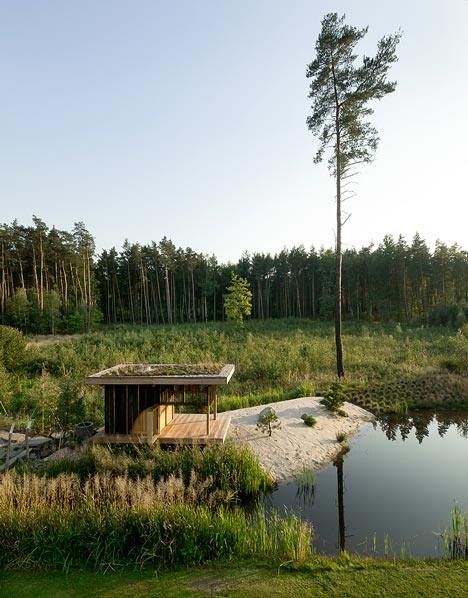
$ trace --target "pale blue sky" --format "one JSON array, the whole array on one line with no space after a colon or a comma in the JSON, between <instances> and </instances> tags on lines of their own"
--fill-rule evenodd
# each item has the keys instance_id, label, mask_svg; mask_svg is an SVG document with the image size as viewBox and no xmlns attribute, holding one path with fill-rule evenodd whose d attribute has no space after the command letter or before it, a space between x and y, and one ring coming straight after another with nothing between
<instances>
[{"instance_id":1,"label":"pale blue sky","mask_svg":"<svg viewBox=\"0 0 468 598\"><path fill-rule=\"evenodd\" d=\"M243 250L273 252L295 244L333 245L333 184L324 165L313 165L314 139L304 126L308 108L305 65L312 60L321 18L327 11L345 12L350 23L370 28L363 49L372 53L378 38L401 27L404 33L393 75L398 81L397 91L376 106L375 123L382 137L376 161L359 175L358 196L349 205L352 216L345 229L345 244L356 247L381 239L386 232L411 236L417 229L431 244L438 238L468 246L466 181L468 121L468 0L321 1L287 0L98 1L0 0L0 169L1 221L30 222L33 212L60 228L69 228L75 220L84 220L100 247L120 246L123 240L146 242L167 235L177 244L219 256L222 260L237 259Z\"/></svg>"}]
</instances>

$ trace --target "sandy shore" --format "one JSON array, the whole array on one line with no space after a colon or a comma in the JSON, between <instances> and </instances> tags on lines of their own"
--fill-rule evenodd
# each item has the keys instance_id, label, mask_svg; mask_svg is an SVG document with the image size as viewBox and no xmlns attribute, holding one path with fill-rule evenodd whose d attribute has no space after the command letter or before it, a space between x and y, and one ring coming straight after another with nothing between
<instances>
[{"instance_id":1,"label":"sandy shore","mask_svg":"<svg viewBox=\"0 0 468 598\"><path fill-rule=\"evenodd\" d=\"M344 403L344 409L349 417L334 416L320 404L320 397L306 397L226 412L231 416L231 426L228 434L235 442L248 445L256 455L262 465L279 480L291 478L305 466L315 469L322 467L333 459L340 449L336 439L336 433L354 434L365 423L373 420L373 414L351 403ZM271 437L256 428L259 413L267 406L273 407L281 422L281 429L274 430ZM300 418L303 413L312 415L318 420L314 427L307 427Z\"/></svg>"}]
</instances>

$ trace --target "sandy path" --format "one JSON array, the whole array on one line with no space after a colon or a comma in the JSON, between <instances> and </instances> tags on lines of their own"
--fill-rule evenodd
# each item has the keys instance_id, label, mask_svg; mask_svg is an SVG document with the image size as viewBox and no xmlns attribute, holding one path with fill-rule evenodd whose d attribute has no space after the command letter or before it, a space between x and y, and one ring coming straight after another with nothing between
<instances>
[{"instance_id":1,"label":"sandy path","mask_svg":"<svg viewBox=\"0 0 468 598\"><path fill-rule=\"evenodd\" d=\"M231 416L231 425L228 436L236 442L248 445L258 458L261 464L279 480L291 478L305 466L317 469L331 461L340 450L336 437L338 432L350 435L354 433L365 423L373 420L373 414L351 403L344 403L344 409L349 417L334 416L320 404L320 397L306 397L226 412ZM281 422L281 429L274 430L271 437L256 428L259 413L267 406L273 407ZM318 420L314 427L307 427L300 418L303 413L312 415Z\"/></svg>"}]
</instances>

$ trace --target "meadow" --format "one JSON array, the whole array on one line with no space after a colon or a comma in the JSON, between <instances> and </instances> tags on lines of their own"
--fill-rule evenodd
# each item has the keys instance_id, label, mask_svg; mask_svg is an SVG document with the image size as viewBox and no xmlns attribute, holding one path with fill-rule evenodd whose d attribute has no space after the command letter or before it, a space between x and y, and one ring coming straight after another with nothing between
<instances>
[{"instance_id":1,"label":"meadow","mask_svg":"<svg viewBox=\"0 0 468 598\"><path fill-rule=\"evenodd\" d=\"M36 430L47 430L72 424L74 419L90 419L98 423L102 421L101 389L83 387L84 377L92 372L123 362L181 363L218 362L235 363L236 371L228 387L220 389L220 411L300 396L321 395L336 383L333 327L332 323L301 319L264 320L251 320L241 328L225 323L189 324L169 326L126 326L106 327L97 332L52 340L31 336L24 357L11 368L0 370L0 383L5 411L22 419L33 417ZM406 327L396 324L345 322L344 329L346 380L342 387L351 400L373 410L391 410L396 402L408 406L459 406L468 402L468 333L448 327Z\"/></svg>"},{"instance_id":2,"label":"meadow","mask_svg":"<svg viewBox=\"0 0 468 598\"><path fill-rule=\"evenodd\" d=\"M262 470L250 452L227 443L222 448L162 450L158 446L122 449L99 447L85 450L77 460L61 460L40 466L21 465L0 478L0 567L29 569L90 567L110 571L123 566L170 568L225 560L276 563L312 563L313 528L293 515L283 518L274 514L267 517L262 509L244 509L245 502L270 489L275 481ZM468 340L464 332L448 328L403 327L398 324L346 323L344 338L347 372L346 382L336 385L333 330L331 323L292 319L269 321L250 321L241 327L220 323L149 327L117 326L83 335L55 339L36 337L24 340L14 335L3 345L4 365L0 378L6 421L16 416L18 427L28 418L33 418L36 431L71 429L78 418L102 422L102 390L82 385L86 374L123 362L181 363L228 362L236 364L236 372L228 387L221 389L220 410L330 392L379 412L413 407L467 405ZM466 545L465 520L454 519L458 526L445 536L448 557L463 558Z\"/></svg>"}]
</instances>

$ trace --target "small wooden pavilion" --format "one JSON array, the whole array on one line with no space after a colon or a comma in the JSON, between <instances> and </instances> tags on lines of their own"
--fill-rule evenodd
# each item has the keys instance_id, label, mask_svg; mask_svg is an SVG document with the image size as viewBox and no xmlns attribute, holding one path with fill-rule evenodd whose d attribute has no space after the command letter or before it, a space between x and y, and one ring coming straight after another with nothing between
<instances>
[{"instance_id":1,"label":"small wooden pavilion","mask_svg":"<svg viewBox=\"0 0 468 598\"><path fill-rule=\"evenodd\" d=\"M230 425L230 417L217 414L217 387L228 383L234 372L234 364L208 364L194 365L172 364L120 364L89 376L85 379L86 384L104 386L104 402L105 424L104 429L94 436L95 441L126 443L143 443L153 444L157 439L160 443L173 444L200 444L223 443ZM180 408L185 412L176 414L176 407ZM195 409L196 413L188 412Z\"/></svg>"}]
</instances>

